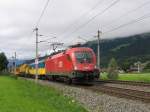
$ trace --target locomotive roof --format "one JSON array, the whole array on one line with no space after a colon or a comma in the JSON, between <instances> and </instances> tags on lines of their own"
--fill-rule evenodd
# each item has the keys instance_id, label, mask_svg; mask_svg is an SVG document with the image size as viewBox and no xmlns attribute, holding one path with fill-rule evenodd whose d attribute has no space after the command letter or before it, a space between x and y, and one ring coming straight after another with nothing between
<instances>
[{"instance_id":1,"label":"locomotive roof","mask_svg":"<svg viewBox=\"0 0 150 112\"><path fill-rule=\"evenodd\" d=\"M27 60L23 63L26 64L30 64L35 62L35 58L33 59ZM39 61L43 61L48 57L50 56L48 54L47 56L39 57Z\"/></svg>"},{"instance_id":2,"label":"locomotive roof","mask_svg":"<svg viewBox=\"0 0 150 112\"><path fill-rule=\"evenodd\" d=\"M64 54L65 51L66 53L69 52L82 51L82 50L89 51L91 50L91 48L85 47L74 47L72 48L68 48L67 50L60 52L58 52L54 54L49 56L49 58L56 58Z\"/></svg>"},{"instance_id":3,"label":"locomotive roof","mask_svg":"<svg viewBox=\"0 0 150 112\"><path fill-rule=\"evenodd\" d=\"M78 44L68 46L70 47L68 48L73 48L82 47L82 46L79 42Z\"/></svg>"},{"instance_id":4,"label":"locomotive roof","mask_svg":"<svg viewBox=\"0 0 150 112\"><path fill-rule=\"evenodd\" d=\"M73 50L79 50L80 48L85 49L91 49L87 47L83 47L82 45L73 45L68 48L69 49L63 50L59 50L56 52L54 52L49 55L41 57L39 57L39 62L44 61L46 58L51 57L60 53L62 53L66 51ZM25 63L22 64L33 64L35 61L35 59L29 59L31 60L26 60Z\"/></svg>"}]
</instances>

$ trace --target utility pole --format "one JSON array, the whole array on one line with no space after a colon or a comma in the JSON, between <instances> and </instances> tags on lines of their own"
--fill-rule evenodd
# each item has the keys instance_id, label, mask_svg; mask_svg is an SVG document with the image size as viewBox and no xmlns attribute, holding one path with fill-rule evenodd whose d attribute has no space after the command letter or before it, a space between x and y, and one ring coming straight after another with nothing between
<instances>
[{"instance_id":1,"label":"utility pole","mask_svg":"<svg viewBox=\"0 0 150 112\"><path fill-rule=\"evenodd\" d=\"M139 74L140 72L140 66L141 62L139 60L137 63L138 71Z\"/></svg>"},{"instance_id":2,"label":"utility pole","mask_svg":"<svg viewBox=\"0 0 150 112\"><path fill-rule=\"evenodd\" d=\"M36 36L36 52L35 65L36 70L35 81L39 80L38 79L38 28L35 28Z\"/></svg>"},{"instance_id":3,"label":"utility pole","mask_svg":"<svg viewBox=\"0 0 150 112\"><path fill-rule=\"evenodd\" d=\"M14 63L14 73L16 76L16 53L15 51Z\"/></svg>"},{"instance_id":4,"label":"utility pole","mask_svg":"<svg viewBox=\"0 0 150 112\"><path fill-rule=\"evenodd\" d=\"M97 46L97 65L100 70L100 35L101 31L98 30L98 34L97 35L98 40L97 43L98 41Z\"/></svg>"},{"instance_id":5,"label":"utility pole","mask_svg":"<svg viewBox=\"0 0 150 112\"><path fill-rule=\"evenodd\" d=\"M12 58L12 65L10 69L10 73L11 71L13 74L14 70L13 69L14 65L14 61L13 60L14 60L12 55L11 59Z\"/></svg>"}]
</instances>

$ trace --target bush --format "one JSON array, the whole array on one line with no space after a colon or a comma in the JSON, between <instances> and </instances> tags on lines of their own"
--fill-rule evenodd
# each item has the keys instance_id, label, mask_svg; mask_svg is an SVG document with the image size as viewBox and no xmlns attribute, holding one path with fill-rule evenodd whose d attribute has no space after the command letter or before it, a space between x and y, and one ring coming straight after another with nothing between
<instances>
[{"instance_id":1,"label":"bush","mask_svg":"<svg viewBox=\"0 0 150 112\"><path fill-rule=\"evenodd\" d=\"M145 69L150 69L150 62L148 62L144 68Z\"/></svg>"},{"instance_id":2,"label":"bush","mask_svg":"<svg viewBox=\"0 0 150 112\"><path fill-rule=\"evenodd\" d=\"M108 74L107 75L108 79L117 79L118 77L118 68L116 60L113 58L112 58L109 63L108 70Z\"/></svg>"},{"instance_id":3,"label":"bush","mask_svg":"<svg viewBox=\"0 0 150 112\"><path fill-rule=\"evenodd\" d=\"M150 69L144 69L143 72L148 73L150 73Z\"/></svg>"}]
</instances>

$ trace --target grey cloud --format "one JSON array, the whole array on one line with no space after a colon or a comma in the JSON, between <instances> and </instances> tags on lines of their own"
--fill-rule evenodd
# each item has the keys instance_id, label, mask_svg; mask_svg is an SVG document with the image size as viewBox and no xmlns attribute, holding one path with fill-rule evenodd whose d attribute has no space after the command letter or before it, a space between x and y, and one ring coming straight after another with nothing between
<instances>
[{"instance_id":1,"label":"grey cloud","mask_svg":"<svg viewBox=\"0 0 150 112\"><path fill-rule=\"evenodd\" d=\"M92 40L96 34L97 30L100 29L104 32L108 31L121 25L137 18L145 14L149 13L149 8L150 4L145 5L144 7L122 18L117 21L110 24L111 21L117 18L128 11L132 10L137 7L144 3L148 2L150 0L122 0L118 3L108 10L103 14L97 17L85 26L77 31L75 33L71 34L74 30L87 21L92 17L100 12L110 4L113 0L54 0L50 0L49 5L39 25L39 33L45 35L49 35L54 34L58 38L50 41L63 42L67 44L71 44L80 41L84 41L76 37L80 36L88 40ZM7 56L10 58L15 51L18 53L18 58L29 58L35 56L35 33L33 30L42 10L46 0L1 0L0 3L0 44L0 51L6 52ZM139 22L122 28L102 36L102 38L107 38L122 37L135 34L144 32L148 32L150 28L150 19L146 19ZM50 52L50 48L47 43L43 43L39 45L40 52L39 50L39 54L43 55ZM101 2L94 10L81 18L77 22L76 20L82 15L86 12L90 10L95 4ZM50 38L51 37L40 37L39 40ZM109 25L103 28L107 24ZM66 27L68 29L65 31ZM71 23L76 22L75 24ZM71 27L67 27L71 25Z\"/></svg>"}]
</instances>

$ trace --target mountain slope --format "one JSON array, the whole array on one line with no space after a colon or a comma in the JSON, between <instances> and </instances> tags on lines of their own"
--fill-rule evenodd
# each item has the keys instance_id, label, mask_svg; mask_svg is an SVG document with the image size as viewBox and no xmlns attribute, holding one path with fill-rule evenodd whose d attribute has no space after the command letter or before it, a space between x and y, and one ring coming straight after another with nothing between
<instances>
[{"instance_id":1,"label":"mountain slope","mask_svg":"<svg viewBox=\"0 0 150 112\"><path fill-rule=\"evenodd\" d=\"M145 62L149 60L150 60L150 33L143 33L145 34L141 34L127 37L121 38L112 39L106 40L102 40L100 44L101 48L100 47L101 57L101 66L106 67L107 67L109 60L113 57L115 58L120 66L124 63L127 62L131 65L136 62L138 61ZM83 46L87 46L93 48L96 54L97 52L97 41L91 41L89 42L88 42Z\"/></svg>"}]
</instances>

